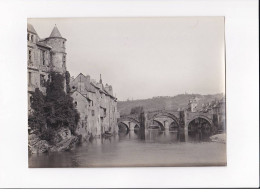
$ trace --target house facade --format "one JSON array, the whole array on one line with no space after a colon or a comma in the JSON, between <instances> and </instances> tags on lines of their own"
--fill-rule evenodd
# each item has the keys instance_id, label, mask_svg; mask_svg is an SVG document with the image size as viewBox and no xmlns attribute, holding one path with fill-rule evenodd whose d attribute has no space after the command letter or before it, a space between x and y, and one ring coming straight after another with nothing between
<instances>
[{"instance_id":1,"label":"house facade","mask_svg":"<svg viewBox=\"0 0 260 192\"><path fill-rule=\"evenodd\" d=\"M103 85L101 77L99 83L91 79L89 75L85 76L81 72L77 77L70 82L71 95L74 101L74 104L80 113L80 121L78 125L78 132L86 138L90 135L95 136L100 136L106 132L113 133L118 133L117 118L119 118L119 114L117 110L117 99L113 95L113 90L111 85Z\"/></svg>"}]
</instances>

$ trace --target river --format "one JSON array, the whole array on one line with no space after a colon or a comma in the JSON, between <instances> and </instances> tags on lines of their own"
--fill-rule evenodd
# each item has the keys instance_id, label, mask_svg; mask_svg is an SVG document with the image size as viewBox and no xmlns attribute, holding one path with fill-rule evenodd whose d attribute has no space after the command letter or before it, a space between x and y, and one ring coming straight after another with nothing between
<instances>
[{"instance_id":1,"label":"river","mask_svg":"<svg viewBox=\"0 0 260 192\"><path fill-rule=\"evenodd\" d=\"M118 135L107 138L97 138L88 143L84 143L78 146L74 150L63 152L53 152L41 154L29 154L29 167L34 168L54 168L87 167L126 167L155 166L159 167L164 166L221 166L226 165L226 144L221 143L211 142L208 137L204 138L197 135L190 136L173 132L169 132L147 131L144 140L139 140L137 133L132 132L126 133L121 133Z\"/></svg>"}]
</instances>

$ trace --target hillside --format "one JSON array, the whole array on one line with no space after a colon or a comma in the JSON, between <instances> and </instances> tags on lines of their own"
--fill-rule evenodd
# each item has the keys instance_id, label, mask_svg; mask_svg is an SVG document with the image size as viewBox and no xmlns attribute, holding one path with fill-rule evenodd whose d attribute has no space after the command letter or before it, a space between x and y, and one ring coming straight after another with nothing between
<instances>
[{"instance_id":1,"label":"hillside","mask_svg":"<svg viewBox=\"0 0 260 192\"><path fill-rule=\"evenodd\" d=\"M131 108L139 106L143 106L145 111L166 110L178 110L178 108L187 108L188 103L190 99L196 97L199 99L198 104L198 108L200 108L203 103L205 103L203 104L209 103L215 100L220 100L223 96L222 92L221 94L208 95L192 94L183 94L177 95L173 97L156 97L148 99L141 100L123 101L118 101L118 111L119 111L121 115L128 114L130 114Z\"/></svg>"}]
</instances>

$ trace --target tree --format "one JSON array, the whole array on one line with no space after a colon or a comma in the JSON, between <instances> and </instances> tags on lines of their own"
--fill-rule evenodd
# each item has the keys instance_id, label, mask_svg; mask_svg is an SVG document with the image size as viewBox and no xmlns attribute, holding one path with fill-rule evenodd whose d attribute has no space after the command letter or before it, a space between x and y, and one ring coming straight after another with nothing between
<instances>
[{"instance_id":1,"label":"tree","mask_svg":"<svg viewBox=\"0 0 260 192\"><path fill-rule=\"evenodd\" d=\"M66 92L69 93L70 91L70 84L69 86L70 82L70 75L69 71L66 71L65 75L66 85Z\"/></svg>"},{"instance_id":2,"label":"tree","mask_svg":"<svg viewBox=\"0 0 260 192\"><path fill-rule=\"evenodd\" d=\"M43 95L41 91L37 88L32 95L31 102L32 113L29 117L29 126L34 130L36 130L40 137L48 141L51 141L58 130L63 127L68 127L71 131L72 134L74 134L80 117L78 112L76 108L74 107L73 100L69 94L64 91L64 76L58 73L51 72L49 79L46 84L46 96Z\"/></svg>"},{"instance_id":3,"label":"tree","mask_svg":"<svg viewBox=\"0 0 260 192\"><path fill-rule=\"evenodd\" d=\"M32 112L29 116L28 123L30 128L36 132L42 132L43 130L46 126L46 118L44 109L45 107L45 97L39 89L40 88L36 88L34 93L32 93L32 95L30 99Z\"/></svg>"},{"instance_id":4,"label":"tree","mask_svg":"<svg viewBox=\"0 0 260 192\"><path fill-rule=\"evenodd\" d=\"M54 73L51 73L51 80L47 81L46 100L46 111L47 117L46 115L47 126L53 128L51 129L57 130L61 128L62 127L69 127L72 133L75 133L75 130L77 126L77 124L79 120L79 114L75 108L73 103L73 99L69 96L71 95L65 93L64 88L64 78L62 74L56 73L52 72Z\"/></svg>"}]
</instances>

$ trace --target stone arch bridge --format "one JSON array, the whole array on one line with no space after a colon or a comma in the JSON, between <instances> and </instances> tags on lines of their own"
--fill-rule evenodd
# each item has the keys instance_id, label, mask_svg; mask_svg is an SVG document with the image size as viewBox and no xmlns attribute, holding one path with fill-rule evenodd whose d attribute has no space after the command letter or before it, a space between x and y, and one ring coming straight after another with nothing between
<instances>
[{"instance_id":1,"label":"stone arch bridge","mask_svg":"<svg viewBox=\"0 0 260 192\"><path fill-rule=\"evenodd\" d=\"M214 114L209 112L208 113L200 112L178 111L162 110L158 110L160 111L156 111L148 112L144 113L145 118L144 127L145 130L152 129L155 127L159 128L161 130L184 131L189 129L191 122L195 122L198 120L202 120L212 131L216 131L215 130L218 125L214 118ZM137 128L141 128L140 115L135 114L131 114L129 115L125 115L121 116L118 120L118 124L122 123L123 124L127 127L127 129L131 131Z\"/></svg>"}]
</instances>

